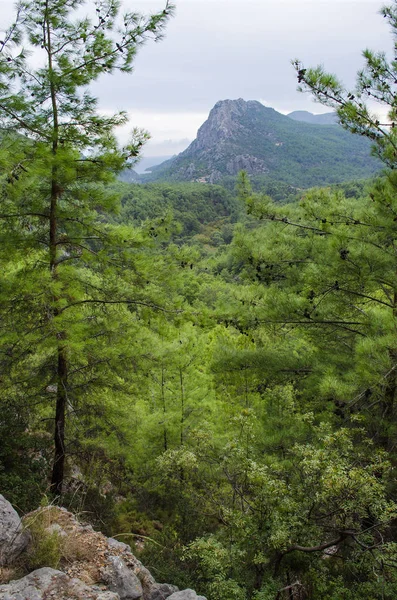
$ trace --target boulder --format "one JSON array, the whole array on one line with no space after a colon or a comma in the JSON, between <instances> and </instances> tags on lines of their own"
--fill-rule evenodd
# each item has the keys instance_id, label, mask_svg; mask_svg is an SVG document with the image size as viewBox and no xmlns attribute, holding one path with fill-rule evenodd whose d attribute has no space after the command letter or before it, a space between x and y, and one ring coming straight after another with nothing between
<instances>
[{"instance_id":1,"label":"boulder","mask_svg":"<svg viewBox=\"0 0 397 600\"><path fill-rule=\"evenodd\" d=\"M26 547L30 540L30 534L24 529L21 521L17 513L9 502L0 494L0 566L10 564Z\"/></svg>"},{"instance_id":2,"label":"boulder","mask_svg":"<svg viewBox=\"0 0 397 600\"><path fill-rule=\"evenodd\" d=\"M143 596L143 589L140 581L133 571L129 569L123 559L119 556L115 555L107 556L107 563L101 570L101 575L102 579L110 590L117 593L121 600L135 600Z\"/></svg>"},{"instance_id":3,"label":"boulder","mask_svg":"<svg viewBox=\"0 0 397 600\"><path fill-rule=\"evenodd\" d=\"M179 588L173 585L165 583L154 583L150 589L150 592L146 595L145 600L164 600L168 598L173 594L179 591Z\"/></svg>"},{"instance_id":4,"label":"boulder","mask_svg":"<svg viewBox=\"0 0 397 600\"><path fill-rule=\"evenodd\" d=\"M175 593L168 597L168 600L206 600L206 598L202 596L198 596L194 590L190 589L186 589Z\"/></svg>"},{"instance_id":5,"label":"boulder","mask_svg":"<svg viewBox=\"0 0 397 600\"><path fill-rule=\"evenodd\" d=\"M119 595L111 591L103 590L96 586L88 586L78 579L69 577L64 572L45 567L34 571L22 578L4 585L0 585L0 600L120 600Z\"/></svg>"},{"instance_id":6,"label":"boulder","mask_svg":"<svg viewBox=\"0 0 397 600\"><path fill-rule=\"evenodd\" d=\"M122 552L131 552L131 547L128 545L115 539L110 537L111 538L107 538L107 542L110 547L121 551Z\"/></svg>"}]
</instances>

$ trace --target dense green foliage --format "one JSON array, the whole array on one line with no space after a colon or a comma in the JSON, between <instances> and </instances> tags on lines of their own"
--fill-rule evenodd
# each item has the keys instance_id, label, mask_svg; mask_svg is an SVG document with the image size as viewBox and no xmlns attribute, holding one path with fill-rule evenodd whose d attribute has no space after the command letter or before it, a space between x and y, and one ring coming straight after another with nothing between
<instances>
[{"instance_id":1,"label":"dense green foliage","mask_svg":"<svg viewBox=\"0 0 397 600\"><path fill-rule=\"evenodd\" d=\"M242 212L240 204L235 194L220 186L210 185L205 185L197 183L183 184L160 183L143 185L133 184L123 186L122 207L117 219L121 223L128 222L138 224L147 219L151 219L171 213L175 221L182 225L181 237L190 236L200 232L203 225L213 222L220 218L226 217L234 223Z\"/></svg>"},{"instance_id":2,"label":"dense green foliage","mask_svg":"<svg viewBox=\"0 0 397 600\"><path fill-rule=\"evenodd\" d=\"M0 491L25 512L51 492L57 500L84 514L94 525L132 545L157 579L196 589L210 600L395 600L397 593L397 512L395 479L397 432L397 177L394 167L377 179L303 191L289 185L240 176L237 196L222 187L197 184L127 185L114 180L124 166L127 151L119 150L110 131L122 116L96 121L95 102L86 95L85 118L75 129L69 116L82 117L72 101L84 86L101 72L87 58L78 77L70 63L77 59L73 48L36 75L59 100L38 111L35 98L13 93L10 86L25 59L17 50L22 29L11 29L1 61L1 113L10 130L1 143L0 296ZM344 124L374 139L379 156L391 168L396 131L382 129L340 87L334 99ZM60 14L46 2L44 14L47 30L65 31L84 48L91 25L85 20L72 26L66 14L77 5L73 0L57 0ZM306 71L299 65L298 78L318 95L329 96L337 84L321 70ZM60 555L51 538L42 539L37 531L31 568L50 559L55 566ZM366 73L367 89L386 94L382 59L366 54L373 77ZM36 30L37 12L44 6L37 1L31 18L22 6L33 46L43 40ZM142 36L161 27L168 14L162 13L147 20ZM117 5L109 4L109 13L99 13L111 32ZM397 31L397 4L384 12ZM102 50L114 47L104 32L97 41ZM53 108L59 105L64 118L57 121Z\"/></svg>"},{"instance_id":3,"label":"dense green foliage","mask_svg":"<svg viewBox=\"0 0 397 600\"><path fill-rule=\"evenodd\" d=\"M252 175L250 178L251 185L254 191L263 193L270 196L275 202L286 203L295 201L301 196L302 191L299 187L277 180L265 175ZM222 185L231 191L235 191L238 178L229 176L222 179Z\"/></svg>"}]
</instances>

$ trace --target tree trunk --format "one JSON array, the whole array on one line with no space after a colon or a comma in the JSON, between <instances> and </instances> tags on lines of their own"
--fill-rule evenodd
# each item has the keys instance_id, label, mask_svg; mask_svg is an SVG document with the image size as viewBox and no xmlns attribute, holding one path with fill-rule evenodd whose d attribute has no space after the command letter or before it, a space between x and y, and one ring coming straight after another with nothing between
<instances>
[{"instance_id":1,"label":"tree trunk","mask_svg":"<svg viewBox=\"0 0 397 600\"><path fill-rule=\"evenodd\" d=\"M67 384L68 366L64 347L59 346L58 351L58 373L57 390L54 439L55 449L50 491L55 496L59 496L62 494L64 475L65 453L65 427L67 396Z\"/></svg>"},{"instance_id":2,"label":"tree trunk","mask_svg":"<svg viewBox=\"0 0 397 600\"><path fill-rule=\"evenodd\" d=\"M394 420L395 419L397 392L397 347L393 347L389 349L390 369L386 377L386 383L384 388L383 401L383 410L382 417L385 421L384 425L385 429L384 439L384 443L387 448L391 448L394 446L396 433ZM393 311L394 323L397 323L397 290L394 293L394 304Z\"/></svg>"},{"instance_id":3,"label":"tree trunk","mask_svg":"<svg viewBox=\"0 0 397 600\"><path fill-rule=\"evenodd\" d=\"M163 419L164 417L163 426L163 445L164 451L167 451L168 447L168 441L166 421L167 415L166 399L165 392L165 377L164 366L162 363L161 382L161 392L163 412Z\"/></svg>"},{"instance_id":4,"label":"tree trunk","mask_svg":"<svg viewBox=\"0 0 397 600\"><path fill-rule=\"evenodd\" d=\"M179 370L180 384L181 403L180 424L180 445L183 446L184 440L184 425L185 403L185 396L184 389L183 374L181 366Z\"/></svg>"},{"instance_id":5,"label":"tree trunk","mask_svg":"<svg viewBox=\"0 0 397 600\"><path fill-rule=\"evenodd\" d=\"M394 349L389 349L389 353L391 368L389 372L387 377L386 384L384 392L384 407L383 416L386 418L391 418L393 414L397 392L397 349L393 348Z\"/></svg>"},{"instance_id":6,"label":"tree trunk","mask_svg":"<svg viewBox=\"0 0 397 600\"><path fill-rule=\"evenodd\" d=\"M44 40L48 58L48 67L50 78L50 85L53 129L52 134L52 152L54 159L51 176L50 214L49 225L49 265L52 278L56 280L58 276L57 250L58 246L58 229L57 212L59 200L62 194L62 190L59 180L58 168L55 160L58 152L59 134L57 95L54 80L53 59L51 39L51 31L49 19L49 8L47 0L45 12L45 25L44 29L46 38ZM50 489L54 496L60 496L62 492L64 475L65 453L65 429L67 394L67 385L68 365L65 344L66 332L59 332L57 336L57 392L55 412L55 423L54 440L55 450ZM56 318L59 314L57 306L59 298L54 296L53 318Z\"/></svg>"}]
</instances>

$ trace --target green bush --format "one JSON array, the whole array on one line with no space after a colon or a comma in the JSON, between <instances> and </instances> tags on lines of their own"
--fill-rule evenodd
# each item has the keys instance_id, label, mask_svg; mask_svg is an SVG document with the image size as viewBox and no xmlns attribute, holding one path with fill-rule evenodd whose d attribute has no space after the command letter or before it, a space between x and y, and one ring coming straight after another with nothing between
<instances>
[{"instance_id":1,"label":"green bush","mask_svg":"<svg viewBox=\"0 0 397 600\"><path fill-rule=\"evenodd\" d=\"M35 513L30 517L26 518L24 524L29 530L32 536L32 540L24 557L24 567L27 572L43 567L48 567L56 569L59 567L62 555L61 537L57 531L52 531L47 529L50 522L50 515L51 509Z\"/></svg>"}]
</instances>

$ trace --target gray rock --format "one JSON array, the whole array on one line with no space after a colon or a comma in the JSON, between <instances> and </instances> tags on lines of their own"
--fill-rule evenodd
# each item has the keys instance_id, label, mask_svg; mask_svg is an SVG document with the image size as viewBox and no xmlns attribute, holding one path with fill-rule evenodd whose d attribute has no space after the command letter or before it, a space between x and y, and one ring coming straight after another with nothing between
<instances>
[{"instance_id":1,"label":"gray rock","mask_svg":"<svg viewBox=\"0 0 397 600\"><path fill-rule=\"evenodd\" d=\"M119 600L119 595L116 593L109 591L104 591L100 590L96 600ZM93 588L94 590L94 585Z\"/></svg>"},{"instance_id":2,"label":"gray rock","mask_svg":"<svg viewBox=\"0 0 397 600\"><path fill-rule=\"evenodd\" d=\"M9 502L0 494L0 566L10 564L26 547L30 540L30 534L24 529L21 521L17 513Z\"/></svg>"},{"instance_id":3,"label":"gray rock","mask_svg":"<svg viewBox=\"0 0 397 600\"><path fill-rule=\"evenodd\" d=\"M107 564L101 571L101 575L103 580L111 591L117 592L121 600L135 600L143 596L143 589L140 581L133 571L129 569L123 559L119 556L109 556Z\"/></svg>"},{"instance_id":4,"label":"gray rock","mask_svg":"<svg viewBox=\"0 0 397 600\"><path fill-rule=\"evenodd\" d=\"M60 571L45 567L37 570L22 578L5 585L0 585L0 600L120 600L119 594L108 591L104 591L97 587L93 586L88 586L78 579L70 577Z\"/></svg>"},{"instance_id":5,"label":"gray rock","mask_svg":"<svg viewBox=\"0 0 397 600\"><path fill-rule=\"evenodd\" d=\"M126 552L126 551L131 552L131 547L128 545L115 539L110 537L111 538L107 538L108 545L113 548Z\"/></svg>"},{"instance_id":6,"label":"gray rock","mask_svg":"<svg viewBox=\"0 0 397 600\"><path fill-rule=\"evenodd\" d=\"M164 600L179 591L178 587L165 583L156 583L151 587L150 592L146 597L146 600Z\"/></svg>"},{"instance_id":7,"label":"gray rock","mask_svg":"<svg viewBox=\"0 0 397 600\"><path fill-rule=\"evenodd\" d=\"M153 586L162 585L164 584L156 584L156 583L152 575L132 553L130 546L113 538L107 538L107 542L110 554L113 550L119 557L121 552L121 557L124 561L129 571L133 572L140 582L143 590L143 598L146 600L151 597L149 596ZM179 591L177 587L170 592L167 596L175 591ZM176 586L171 586L169 587L173 588Z\"/></svg>"},{"instance_id":8,"label":"gray rock","mask_svg":"<svg viewBox=\"0 0 397 600\"><path fill-rule=\"evenodd\" d=\"M198 596L194 590L190 589L186 589L175 593L168 597L168 600L206 600L206 598L202 596Z\"/></svg>"}]
</instances>

